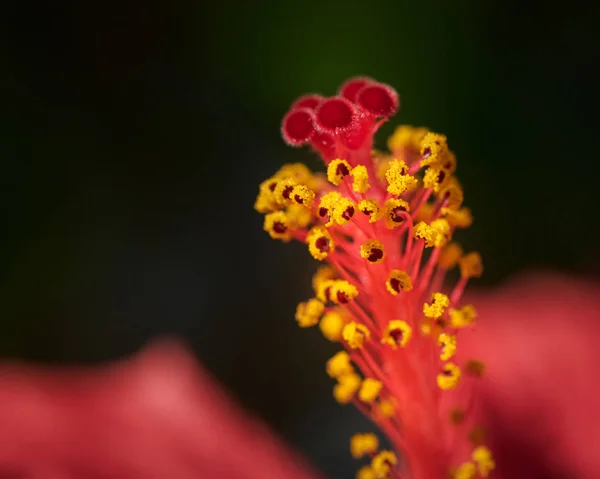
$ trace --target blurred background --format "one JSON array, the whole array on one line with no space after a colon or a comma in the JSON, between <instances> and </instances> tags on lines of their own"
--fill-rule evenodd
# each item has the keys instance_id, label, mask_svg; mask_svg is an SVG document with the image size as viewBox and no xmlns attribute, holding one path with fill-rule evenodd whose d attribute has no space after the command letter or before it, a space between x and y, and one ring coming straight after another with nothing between
<instances>
[{"instance_id":1,"label":"blurred background","mask_svg":"<svg viewBox=\"0 0 600 479\"><path fill-rule=\"evenodd\" d=\"M124 2L14 2L2 7L0 38L0 168L2 223L0 255L0 355L49 363L94 363L130 355L152 338L167 334L185 337L201 360L236 396L333 478L351 477L356 467L347 449L350 433L370 427L355 410L335 405L323 363L336 349L315 330L298 330L293 319L296 303L310 296L310 278L316 267L302 246L274 242L262 230L262 217L252 210L258 184L285 162L302 161L315 168L319 162L309 151L286 148L279 136L279 121L294 98L310 90L331 95L347 77L363 73L394 86L402 97L402 109L392 123L423 125L446 134L459 160L459 174L476 223L459 237L467 248L481 251L487 271L478 284L491 287L522 270L548 268L593 275L600 271L596 194L600 169L597 158L598 81L593 72L600 59L593 14L575 2L456 1L300 2ZM377 138L383 148L391 124Z\"/></svg>"}]
</instances>

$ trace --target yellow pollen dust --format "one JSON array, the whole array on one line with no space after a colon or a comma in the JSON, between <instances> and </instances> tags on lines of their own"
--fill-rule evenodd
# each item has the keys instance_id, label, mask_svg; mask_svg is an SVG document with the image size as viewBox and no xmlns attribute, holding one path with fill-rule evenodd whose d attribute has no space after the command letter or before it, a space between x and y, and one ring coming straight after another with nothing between
<instances>
[{"instance_id":1,"label":"yellow pollen dust","mask_svg":"<svg viewBox=\"0 0 600 479\"><path fill-rule=\"evenodd\" d=\"M345 374L338 377L338 383L334 386L333 393L335 400L342 404L347 404L353 399L361 384L361 377L354 373Z\"/></svg>"},{"instance_id":2,"label":"yellow pollen dust","mask_svg":"<svg viewBox=\"0 0 600 479\"><path fill-rule=\"evenodd\" d=\"M299 326L304 328L313 326L317 324L324 310L324 304L319 300L314 298L304 302L300 303L297 307L295 318L299 325Z\"/></svg>"},{"instance_id":3,"label":"yellow pollen dust","mask_svg":"<svg viewBox=\"0 0 600 479\"><path fill-rule=\"evenodd\" d=\"M479 446L473 451L472 456L472 460L477 464L477 468L480 475L484 478L488 476L491 471L495 468L495 463L493 459L491 450L484 446Z\"/></svg>"},{"instance_id":4,"label":"yellow pollen dust","mask_svg":"<svg viewBox=\"0 0 600 479\"><path fill-rule=\"evenodd\" d=\"M400 291L407 292L412 290L413 286L412 281L409 275L404 271L395 269L391 271L388 279L386 282L386 288L392 295L396 296Z\"/></svg>"},{"instance_id":5,"label":"yellow pollen dust","mask_svg":"<svg viewBox=\"0 0 600 479\"><path fill-rule=\"evenodd\" d=\"M358 209L364 214L369 216L369 223L373 223L379 220L383 213L382 209L380 205L377 200L371 199L366 199L358 202Z\"/></svg>"},{"instance_id":6,"label":"yellow pollen dust","mask_svg":"<svg viewBox=\"0 0 600 479\"><path fill-rule=\"evenodd\" d=\"M442 249L438 258L438 263L439 267L445 270L449 270L458 264L458 262L463 253L462 249L458 243L449 243Z\"/></svg>"},{"instance_id":7,"label":"yellow pollen dust","mask_svg":"<svg viewBox=\"0 0 600 479\"><path fill-rule=\"evenodd\" d=\"M339 312L335 311L328 311L321 319L319 325L320 330L325 338L332 342L339 342L342 338L342 331L345 323L344 318Z\"/></svg>"},{"instance_id":8,"label":"yellow pollen dust","mask_svg":"<svg viewBox=\"0 0 600 479\"><path fill-rule=\"evenodd\" d=\"M424 137L428 133L428 129L423 127L415 127L408 125L400 125L395 130L393 134L389 138L387 144L390 151L395 151L401 148L408 149L417 152L420 150L421 142Z\"/></svg>"},{"instance_id":9,"label":"yellow pollen dust","mask_svg":"<svg viewBox=\"0 0 600 479\"><path fill-rule=\"evenodd\" d=\"M390 451L382 451L374 457L371 462L371 467L375 473L377 478L386 478L391 468L396 465L397 461L396 457L394 453Z\"/></svg>"},{"instance_id":10,"label":"yellow pollen dust","mask_svg":"<svg viewBox=\"0 0 600 479\"><path fill-rule=\"evenodd\" d=\"M439 344L442 348L440 356L441 360L445 361L451 358L455 355L457 347L457 340L455 335L450 335L442 332L438 339Z\"/></svg>"},{"instance_id":11,"label":"yellow pollen dust","mask_svg":"<svg viewBox=\"0 0 600 479\"><path fill-rule=\"evenodd\" d=\"M432 296L431 304L425 303L423 308L423 312L426 317L433 319L437 319L443 315L445 310L449 304L449 300L448 296L444 294L439 292L434 292Z\"/></svg>"},{"instance_id":12,"label":"yellow pollen dust","mask_svg":"<svg viewBox=\"0 0 600 479\"><path fill-rule=\"evenodd\" d=\"M444 364L442 368L442 372L437 375L437 383L440 388L444 390L454 389L458 384L460 380L461 374L460 367L453 363L449 362Z\"/></svg>"},{"instance_id":13,"label":"yellow pollen dust","mask_svg":"<svg viewBox=\"0 0 600 479\"><path fill-rule=\"evenodd\" d=\"M358 165L352 169L351 174L353 178L353 182L352 187L354 192L364 194L371 186L369 183L369 178L367 170L364 165Z\"/></svg>"},{"instance_id":14,"label":"yellow pollen dust","mask_svg":"<svg viewBox=\"0 0 600 479\"><path fill-rule=\"evenodd\" d=\"M321 197L318 207L317 212L321 217L326 217L327 220L325 224L328 227L334 224L333 211L335 207L342 197L342 195L338 192L334 191L326 194Z\"/></svg>"},{"instance_id":15,"label":"yellow pollen dust","mask_svg":"<svg viewBox=\"0 0 600 479\"><path fill-rule=\"evenodd\" d=\"M431 132L428 132L422 139L420 152L423 157L421 161L421 166L436 165L442 165L448 153L447 138L443 135Z\"/></svg>"},{"instance_id":16,"label":"yellow pollen dust","mask_svg":"<svg viewBox=\"0 0 600 479\"><path fill-rule=\"evenodd\" d=\"M331 289L337 280L324 280L319 283L318 288L316 292L316 297L324 302L330 301L331 293Z\"/></svg>"},{"instance_id":17,"label":"yellow pollen dust","mask_svg":"<svg viewBox=\"0 0 600 479\"><path fill-rule=\"evenodd\" d=\"M425 247L433 247L437 240L439 234L437 230L431 226L422 221L421 220L414 228L413 236L417 239L422 239L425 243Z\"/></svg>"},{"instance_id":18,"label":"yellow pollen dust","mask_svg":"<svg viewBox=\"0 0 600 479\"><path fill-rule=\"evenodd\" d=\"M380 392L383 386L381 382L375 379L371 378L365 378L362 383L361 387L359 391L359 399L364 402L372 402L376 399Z\"/></svg>"},{"instance_id":19,"label":"yellow pollen dust","mask_svg":"<svg viewBox=\"0 0 600 479\"><path fill-rule=\"evenodd\" d=\"M371 433L358 433L351 436L350 443L350 450L352 455L355 459L359 459L367 455L373 454L378 450L379 446L379 442L378 438L375 434Z\"/></svg>"},{"instance_id":20,"label":"yellow pollen dust","mask_svg":"<svg viewBox=\"0 0 600 479\"><path fill-rule=\"evenodd\" d=\"M310 209L315 199L315 193L305 185L296 185L293 189L291 193L291 198L297 203L306 207Z\"/></svg>"},{"instance_id":21,"label":"yellow pollen dust","mask_svg":"<svg viewBox=\"0 0 600 479\"><path fill-rule=\"evenodd\" d=\"M396 195L400 195L417 186L417 179L413 176L408 174L409 168L403 160L394 159L390 164L388 169L385 174L388 185L387 191L392 194Z\"/></svg>"},{"instance_id":22,"label":"yellow pollen dust","mask_svg":"<svg viewBox=\"0 0 600 479\"><path fill-rule=\"evenodd\" d=\"M370 339L370 332L367 327L363 325L353 321L344 326L343 333L343 338L348 344L350 348L354 349L358 349L363 347L364 341Z\"/></svg>"},{"instance_id":23,"label":"yellow pollen dust","mask_svg":"<svg viewBox=\"0 0 600 479\"><path fill-rule=\"evenodd\" d=\"M289 223L287 215L282 211L277 211L265 215L263 229L274 239L280 239L284 241L289 241L291 237L289 230Z\"/></svg>"},{"instance_id":24,"label":"yellow pollen dust","mask_svg":"<svg viewBox=\"0 0 600 479\"><path fill-rule=\"evenodd\" d=\"M437 168L430 166L426 171L423 180L423 186L426 188L432 188L434 192L438 192L449 182L450 176L445 170L441 168Z\"/></svg>"},{"instance_id":25,"label":"yellow pollen dust","mask_svg":"<svg viewBox=\"0 0 600 479\"><path fill-rule=\"evenodd\" d=\"M340 351L328 360L326 364L326 370L329 376L335 378L339 377L343 375L354 373L354 369L351 363L349 354L345 351Z\"/></svg>"},{"instance_id":26,"label":"yellow pollen dust","mask_svg":"<svg viewBox=\"0 0 600 479\"><path fill-rule=\"evenodd\" d=\"M278 204L282 206L292 204L293 200L291 194L294 188L297 184L296 181L291 178L284 178L278 181L273 193L276 200Z\"/></svg>"},{"instance_id":27,"label":"yellow pollen dust","mask_svg":"<svg viewBox=\"0 0 600 479\"><path fill-rule=\"evenodd\" d=\"M360 252L361 257L365 259L371 263L378 264L383 261L385 257L384 246L380 241L376 240L370 240L361 245Z\"/></svg>"},{"instance_id":28,"label":"yellow pollen dust","mask_svg":"<svg viewBox=\"0 0 600 479\"><path fill-rule=\"evenodd\" d=\"M453 328L463 328L472 325L475 321L477 314L475 309L473 305L466 305L459 309L453 309L449 310L450 322Z\"/></svg>"},{"instance_id":29,"label":"yellow pollen dust","mask_svg":"<svg viewBox=\"0 0 600 479\"><path fill-rule=\"evenodd\" d=\"M355 213L357 208L356 204L349 199L345 197L341 197L336 203L333 208L333 211L331 217L335 223L341 225L345 225L351 220Z\"/></svg>"},{"instance_id":30,"label":"yellow pollen dust","mask_svg":"<svg viewBox=\"0 0 600 479\"><path fill-rule=\"evenodd\" d=\"M409 212L410 210L409 204L403 200L394 198L390 198L385 202L384 207L384 214L386 221L386 225L389 229L393 229L400 226L404 223L404 218L402 215Z\"/></svg>"},{"instance_id":31,"label":"yellow pollen dust","mask_svg":"<svg viewBox=\"0 0 600 479\"><path fill-rule=\"evenodd\" d=\"M307 242L310 254L316 259L320 261L326 258L335 249L335 245L333 239L324 227L320 226L314 226L307 234L306 240Z\"/></svg>"},{"instance_id":32,"label":"yellow pollen dust","mask_svg":"<svg viewBox=\"0 0 600 479\"><path fill-rule=\"evenodd\" d=\"M462 277L470 278L471 277L480 277L483 273L483 267L481 257L479 254L480 253L472 252L462 257L459 261L459 266Z\"/></svg>"},{"instance_id":33,"label":"yellow pollen dust","mask_svg":"<svg viewBox=\"0 0 600 479\"><path fill-rule=\"evenodd\" d=\"M391 320L384 331L381 343L390 345L393 349L397 349L398 345L402 348L406 346L412 337L412 329L410 325L404 321L400 320Z\"/></svg>"},{"instance_id":34,"label":"yellow pollen dust","mask_svg":"<svg viewBox=\"0 0 600 479\"><path fill-rule=\"evenodd\" d=\"M330 291L330 298L334 303L339 304L344 304L354 300L358 295L358 289L352 284L344 280L337 280L333 282Z\"/></svg>"},{"instance_id":35,"label":"yellow pollen dust","mask_svg":"<svg viewBox=\"0 0 600 479\"><path fill-rule=\"evenodd\" d=\"M329 164L327 168L327 178L329 182L336 186L340 185L346 175L350 174L352 168L346 160L340 159L333 159Z\"/></svg>"}]
</instances>

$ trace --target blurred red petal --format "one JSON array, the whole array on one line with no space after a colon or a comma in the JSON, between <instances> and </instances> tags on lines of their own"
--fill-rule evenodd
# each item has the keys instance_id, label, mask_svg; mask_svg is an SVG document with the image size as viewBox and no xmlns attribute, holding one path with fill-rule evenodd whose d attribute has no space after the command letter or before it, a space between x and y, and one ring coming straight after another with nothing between
<instances>
[{"instance_id":1,"label":"blurred red petal","mask_svg":"<svg viewBox=\"0 0 600 479\"><path fill-rule=\"evenodd\" d=\"M258 421L248 417L220 390L184 349L175 344L164 343L150 348L132 359L108 367L63 369L11 364L0 366L0 477L14 477L32 479L93 479L97 478L142 479L188 478L235 479L240 478L261 479L269 477L296 479L313 479L317 476Z\"/></svg>"},{"instance_id":2,"label":"blurred red petal","mask_svg":"<svg viewBox=\"0 0 600 479\"><path fill-rule=\"evenodd\" d=\"M479 321L476 334L470 335L459 345L464 354L483 359L487 362L486 376L480 383L484 410L489 424L492 443L497 455L498 476L512 479L565 478L595 479L600 477L600 411L598 399L600 392L600 372L596 363L600 330L600 285L567 276L529 274L489 295L473 295L472 302L477 305Z\"/></svg>"}]
</instances>

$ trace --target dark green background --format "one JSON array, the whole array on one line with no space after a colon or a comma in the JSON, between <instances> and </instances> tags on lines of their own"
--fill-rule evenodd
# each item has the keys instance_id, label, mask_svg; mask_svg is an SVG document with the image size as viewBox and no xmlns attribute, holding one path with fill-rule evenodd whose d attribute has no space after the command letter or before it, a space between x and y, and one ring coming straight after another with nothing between
<instances>
[{"instance_id":1,"label":"dark green background","mask_svg":"<svg viewBox=\"0 0 600 479\"><path fill-rule=\"evenodd\" d=\"M577 3L454 1L356 1L153 3L129 0L113 6L104 2L17 2L3 6L0 51L1 118L0 139L2 231L0 253L0 351L3 356L57 362L95 362L130 354L151 338L170 332L187 337L201 358L238 397L316 461L332 477L350 477L355 466L347 451L348 435L366 424L352 409L334 406L322 363L335 350L314 331L298 331L293 320L294 304L310 295L309 278L315 267L302 247L271 242L252 206L258 183L286 161L318 162L308 151L287 149L279 137L279 121L294 97L310 90L332 95L342 80L364 73L397 87L404 106L394 121L426 126L446 134L459 159L459 173L477 222L459 239L483 255L487 273L480 284L494 285L524 268L555 268L593 275L599 271L597 195L599 178L595 65L599 62L593 13ZM390 126L378 139L382 147Z\"/></svg>"}]
</instances>

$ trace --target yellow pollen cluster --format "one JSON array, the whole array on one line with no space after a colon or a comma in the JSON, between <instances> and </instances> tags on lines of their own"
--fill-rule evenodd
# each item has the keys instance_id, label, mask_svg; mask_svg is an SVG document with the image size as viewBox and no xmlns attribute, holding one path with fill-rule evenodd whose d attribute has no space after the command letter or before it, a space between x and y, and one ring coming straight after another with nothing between
<instances>
[{"instance_id":1,"label":"yellow pollen cluster","mask_svg":"<svg viewBox=\"0 0 600 479\"><path fill-rule=\"evenodd\" d=\"M274 190L274 196L277 203L282 206L287 205L293 203L293 199L291 197L292 192L294 188L297 184L295 180L291 178L285 178L278 181Z\"/></svg>"},{"instance_id":2,"label":"yellow pollen cluster","mask_svg":"<svg viewBox=\"0 0 600 479\"><path fill-rule=\"evenodd\" d=\"M409 149L417 153L420 149L422 140L428 132L427 128L419 127L415 127L408 125L401 125L397 127L392 135L388 140L387 144L390 151L395 151L401 148Z\"/></svg>"},{"instance_id":3,"label":"yellow pollen cluster","mask_svg":"<svg viewBox=\"0 0 600 479\"><path fill-rule=\"evenodd\" d=\"M334 280L330 287L330 292L329 299L337 304L345 304L352 301L357 297L359 293L357 288L352 284L344 280Z\"/></svg>"},{"instance_id":4,"label":"yellow pollen cluster","mask_svg":"<svg viewBox=\"0 0 600 479\"><path fill-rule=\"evenodd\" d=\"M462 277L480 277L483 272L483 267L480 255L476 252L472 252L462 257L459 261L460 272Z\"/></svg>"},{"instance_id":5,"label":"yellow pollen cluster","mask_svg":"<svg viewBox=\"0 0 600 479\"><path fill-rule=\"evenodd\" d=\"M362 467L358 470L356 475L356 479L378 479L373 470L369 465L367 465Z\"/></svg>"},{"instance_id":6,"label":"yellow pollen cluster","mask_svg":"<svg viewBox=\"0 0 600 479\"><path fill-rule=\"evenodd\" d=\"M359 391L359 399L364 402L372 402L376 399L380 392L383 386L381 382L375 379L371 378L365 378L362 383L361 387Z\"/></svg>"},{"instance_id":7,"label":"yellow pollen cluster","mask_svg":"<svg viewBox=\"0 0 600 479\"><path fill-rule=\"evenodd\" d=\"M373 223L379 220L383 213L382 209L380 205L376 200L372 199L366 199L358 202L358 209L364 214L369 216L369 223Z\"/></svg>"},{"instance_id":8,"label":"yellow pollen cluster","mask_svg":"<svg viewBox=\"0 0 600 479\"><path fill-rule=\"evenodd\" d=\"M315 199L315 193L305 185L296 185L293 189L290 196L296 203L304 206L307 208L311 207Z\"/></svg>"},{"instance_id":9,"label":"yellow pollen cluster","mask_svg":"<svg viewBox=\"0 0 600 479\"><path fill-rule=\"evenodd\" d=\"M423 184L425 188L432 188L434 192L439 192L448 182L450 178L448 174L445 170L441 168L437 168L430 166L426 171L423 180Z\"/></svg>"},{"instance_id":10,"label":"yellow pollen cluster","mask_svg":"<svg viewBox=\"0 0 600 479\"><path fill-rule=\"evenodd\" d=\"M461 374L461 370L456 364L448 362L444 364L442 368L442 372L437 375L437 383L440 388L444 390L452 389L456 387L460 380Z\"/></svg>"},{"instance_id":11,"label":"yellow pollen cluster","mask_svg":"<svg viewBox=\"0 0 600 479\"><path fill-rule=\"evenodd\" d=\"M384 207L384 214L386 221L386 225L389 229L393 229L397 227L402 225L405 221L404 214L409 212L410 208L408 203L403 200L394 198L390 198L385 202Z\"/></svg>"},{"instance_id":12,"label":"yellow pollen cluster","mask_svg":"<svg viewBox=\"0 0 600 479\"><path fill-rule=\"evenodd\" d=\"M453 309L449 311L450 321L452 327L457 328L463 328L472 325L475 321L477 315L474 306L470 305L466 305L459 309Z\"/></svg>"},{"instance_id":13,"label":"yellow pollen cluster","mask_svg":"<svg viewBox=\"0 0 600 479\"><path fill-rule=\"evenodd\" d=\"M345 225L351 220L355 213L357 208L356 204L349 199L344 197L338 199L333 208L332 216L331 217L333 221L339 225Z\"/></svg>"},{"instance_id":14,"label":"yellow pollen cluster","mask_svg":"<svg viewBox=\"0 0 600 479\"><path fill-rule=\"evenodd\" d=\"M456 468L456 469L452 475L453 479L474 479L477 474L477 469L474 463L470 462L465 462Z\"/></svg>"},{"instance_id":15,"label":"yellow pollen cluster","mask_svg":"<svg viewBox=\"0 0 600 479\"><path fill-rule=\"evenodd\" d=\"M390 451L382 451L373 458L371 463L371 467L375 474L375 478L387 478L391 468L397 464L397 460L395 454Z\"/></svg>"},{"instance_id":16,"label":"yellow pollen cluster","mask_svg":"<svg viewBox=\"0 0 600 479\"><path fill-rule=\"evenodd\" d=\"M324 310L324 304L319 300L314 298L304 302L300 303L297 307L295 318L300 327L310 327L317 324Z\"/></svg>"},{"instance_id":17,"label":"yellow pollen cluster","mask_svg":"<svg viewBox=\"0 0 600 479\"><path fill-rule=\"evenodd\" d=\"M440 183L439 193L441 197L445 198L447 206L442 211L455 211L459 209L464 199L464 195L462 187L455 176L451 176L445 181ZM443 172L446 170L440 170Z\"/></svg>"},{"instance_id":18,"label":"yellow pollen cluster","mask_svg":"<svg viewBox=\"0 0 600 479\"><path fill-rule=\"evenodd\" d=\"M318 226L314 226L308 233L306 238L310 254L317 260L323 260L335 249L335 245L331 236L324 227Z\"/></svg>"},{"instance_id":19,"label":"yellow pollen cluster","mask_svg":"<svg viewBox=\"0 0 600 479\"><path fill-rule=\"evenodd\" d=\"M335 221L333 218L333 211L335 207L339 201L342 197L342 195L336 191L333 191L322 196L319 204L317 210L318 216L326 220L325 226L329 227L333 225Z\"/></svg>"},{"instance_id":20,"label":"yellow pollen cluster","mask_svg":"<svg viewBox=\"0 0 600 479\"><path fill-rule=\"evenodd\" d=\"M491 471L495 468L495 462L493 459L491 451L487 447L483 446L479 446L473 451L472 455L472 459L476 464L480 475L484 478L488 476Z\"/></svg>"},{"instance_id":21,"label":"yellow pollen cluster","mask_svg":"<svg viewBox=\"0 0 600 479\"><path fill-rule=\"evenodd\" d=\"M358 165L352 169L351 174L353 178L353 182L352 187L354 192L364 194L371 186L369 183L369 178L368 174L367 169L364 165Z\"/></svg>"},{"instance_id":22,"label":"yellow pollen cluster","mask_svg":"<svg viewBox=\"0 0 600 479\"><path fill-rule=\"evenodd\" d=\"M445 361L451 358L455 355L457 346L457 340L455 335L451 335L443 333L439 336L438 341L442 348L440 356L441 360Z\"/></svg>"},{"instance_id":23,"label":"yellow pollen cluster","mask_svg":"<svg viewBox=\"0 0 600 479\"><path fill-rule=\"evenodd\" d=\"M330 311L324 314L319 323L319 327L324 337L333 342L339 342L342 338L342 331L345 323L344 318L339 312L335 311Z\"/></svg>"},{"instance_id":24,"label":"yellow pollen cluster","mask_svg":"<svg viewBox=\"0 0 600 479\"><path fill-rule=\"evenodd\" d=\"M336 186L339 186L343 180L345 176L349 175L351 171L351 167L347 161L342 159L335 159L328 164L327 171L327 178L329 182Z\"/></svg>"},{"instance_id":25,"label":"yellow pollen cluster","mask_svg":"<svg viewBox=\"0 0 600 479\"><path fill-rule=\"evenodd\" d=\"M362 324L352 321L344 326L343 333L343 338L348 344L350 348L355 349L359 349L363 347L364 341L370 339L370 332L367 327Z\"/></svg>"},{"instance_id":26,"label":"yellow pollen cluster","mask_svg":"<svg viewBox=\"0 0 600 479\"><path fill-rule=\"evenodd\" d=\"M351 453L354 458L359 459L367 455L373 454L378 450L379 446L379 441L376 435L371 433L364 433L362 434L355 434L351 437L350 442L350 449Z\"/></svg>"},{"instance_id":27,"label":"yellow pollen cluster","mask_svg":"<svg viewBox=\"0 0 600 479\"><path fill-rule=\"evenodd\" d=\"M443 135L431 132L428 132L423 138L421 142L421 154L424 157L421 161L421 166L435 165L436 166L441 165L447 156L448 152L447 138Z\"/></svg>"},{"instance_id":28,"label":"yellow pollen cluster","mask_svg":"<svg viewBox=\"0 0 600 479\"><path fill-rule=\"evenodd\" d=\"M334 397L340 404L347 404L353 399L361 384L361 377L354 373L341 375L337 378L338 382L334 387L333 392Z\"/></svg>"},{"instance_id":29,"label":"yellow pollen cluster","mask_svg":"<svg viewBox=\"0 0 600 479\"><path fill-rule=\"evenodd\" d=\"M368 262L376 264L380 263L384 260L385 254L383 245L380 241L376 240L370 240L361 245L360 253L361 257L367 260Z\"/></svg>"},{"instance_id":30,"label":"yellow pollen cluster","mask_svg":"<svg viewBox=\"0 0 600 479\"><path fill-rule=\"evenodd\" d=\"M349 354L345 351L340 351L327 361L326 366L326 371L330 377L337 378L343 375L354 373L354 369L351 363Z\"/></svg>"},{"instance_id":31,"label":"yellow pollen cluster","mask_svg":"<svg viewBox=\"0 0 600 479\"><path fill-rule=\"evenodd\" d=\"M423 312L425 316L432 319L436 319L442 316L445 310L449 304L449 300L448 296L442 293L437 292L432 294L431 304L425 303L423 308Z\"/></svg>"},{"instance_id":32,"label":"yellow pollen cluster","mask_svg":"<svg viewBox=\"0 0 600 479\"><path fill-rule=\"evenodd\" d=\"M442 214L444 214L446 219L451 226L458 228L465 228L469 227L473 223L473 219L472 214L469 208L464 207L459 209L453 209L449 207L443 207L442 210ZM448 198L452 198L451 196Z\"/></svg>"},{"instance_id":33,"label":"yellow pollen cluster","mask_svg":"<svg viewBox=\"0 0 600 479\"><path fill-rule=\"evenodd\" d=\"M438 263L439 267L445 270L449 270L458 264L458 262L463 253L462 247L456 243L449 243L442 249L440 254L438 258Z\"/></svg>"},{"instance_id":34,"label":"yellow pollen cluster","mask_svg":"<svg viewBox=\"0 0 600 479\"><path fill-rule=\"evenodd\" d=\"M403 160L394 159L389 165L389 167L385 174L386 179L388 183L387 191L392 194L400 195L416 187L417 183L417 179L413 176L408 174L409 168Z\"/></svg>"},{"instance_id":35,"label":"yellow pollen cluster","mask_svg":"<svg viewBox=\"0 0 600 479\"><path fill-rule=\"evenodd\" d=\"M403 348L408 344L412 336L412 328L405 321L399 320L391 320L384 331L381 343L390 345L394 350L399 346Z\"/></svg>"},{"instance_id":36,"label":"yellow pollen cluster","mask_svg":"<svg viewBox=\"0 0 600 479\"><path fill-rule=\"evenodd\" d=\"M409 275L405 272L401 270L392 270L386 283L386 288L391 294L395 296L401 291L406 292L411 291L413 287L412 281Z\"/></svg>"}]
</instances>

